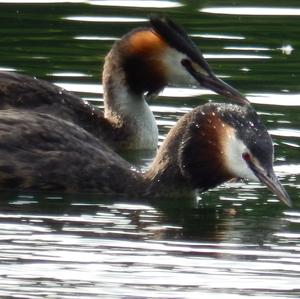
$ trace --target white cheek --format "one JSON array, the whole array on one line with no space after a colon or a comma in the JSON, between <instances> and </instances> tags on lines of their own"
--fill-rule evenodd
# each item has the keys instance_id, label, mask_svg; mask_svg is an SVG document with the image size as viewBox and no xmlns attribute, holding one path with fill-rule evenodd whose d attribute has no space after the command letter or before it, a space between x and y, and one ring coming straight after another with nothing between
<instances>
[{"instance_id":1,"label":"white cheek","mask_svg":"<svg viewBox=\"0 0 300 299\"><path fill-rule=\"evenodd\" d=\"M224 153L225 163L230 172L236 177L247 179L251 181L259 182L257 178L242 157L242 155L246 150L246 146L241 140L237 138L233 129L226 132L227 135L225 139L224 149Z\"/></svg>"},{"instance_id":2,"label":"white cheek","mask_svg":"<svg viewBox=\"0 0 300 299\"><path fill-rule=\"evenodd\" d=\"M162 60L163 60L166 71L169 84L174 85L195 85L198 83L197 82L190 74L182 64L181 61L188 58L187 56L171 48L169 48L164 52L163 56Z\"/></svg>"}]
</instances>

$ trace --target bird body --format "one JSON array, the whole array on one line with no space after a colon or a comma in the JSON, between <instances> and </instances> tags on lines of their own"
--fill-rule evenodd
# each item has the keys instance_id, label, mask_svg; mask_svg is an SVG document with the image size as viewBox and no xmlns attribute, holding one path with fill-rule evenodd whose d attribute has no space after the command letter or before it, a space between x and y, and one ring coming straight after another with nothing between
<instances>
[{"instance_id":1,"label":"bird body","mask_svg":"<svg viewBox=\"0 0 300 299\"><path fill-rule=\"evenodd\" d=\"M22 75L0 72L0 188L21 190L25 191L50 190L69 192L87 191L108 194L121 194L133 197L179 197L194 194L196 190L204 191L217 186L233 178L243 178L262 182L285 203L291 205L288 195L276 177L273 170L273 148L272 141L260 118L244 96L215 76L201 53L182 28L168 19L151 18L149 28L141 28L134 30L115 43L105 59L103 75L104 101L104 114L100 109L87 104L74 95L49 83ZM144 173L138 171L115 152L116 149L153 149L157 147L158 132L155 119L146 101L149 96L157 94L168 84L198 84L236 101L243 105L207 104L196 108L181 118L168 134L149 169Z\"/></svg>"},{"instance_id":2,"label":"bird body","mask_svg":"<svg viewBox=\"0 0 300 299\"><path fill-rule=\"evenodd\" d=\"M0 111L0 188L24 190L55 190L68 192L85 191L98 191L106 193L126 191L119 181L119 176L124 179L135 176L130 170L130 165L103 142L85 130L74 124L51 115L32 111L11 110ZM108 183L114 181L112 186Z\"/></svg>"},{"instance_id":3,"label":"bird body","mask_svg":"<svg viewBox=\"0 0 300 299\"><path fill-rule=\"evenodd\" d=\"M141 173L117 154L103 142L78 126L51 115L36 112L12 110L0 111L0 188L12 188L25 191L52 190L67 192L89 191L110 194L121 194L133 197L178 197L188 194L194 194L196 190L204 191L217 186L233 178L244 178L263 182L283 201L290 204L287 194L276 178L273 171L273 147L271 138L256 112L249 106L243 106L220 104L207 104L198 107L182 117L169 133L160 148L153 162L145 173ZM239 162L239 167L232 166Z\"/></svg>"},{"instance_id":4,"label":"bird body","mask_svg":"<svg viewBox=\"0 0 300 299\"><path fill-rule=\"evenodd\" d=\"M243 103L248 102L238 91L229 86L214 75L201 53L184 31L170 20L158 18L151 18L149 28L138 28L128 33L115 43L106 57L103 70L104 112L99 108L88 104L75 95L50 83L23 75L4 72L0 72L0 109L14 109L35 111L49 114L74 123L115 149L156 149L158 142L158 130L155 118L146 100L149 96L158 94L166 85L196 85L206 87L218 93Z\"/></svg>"}]
</instances>

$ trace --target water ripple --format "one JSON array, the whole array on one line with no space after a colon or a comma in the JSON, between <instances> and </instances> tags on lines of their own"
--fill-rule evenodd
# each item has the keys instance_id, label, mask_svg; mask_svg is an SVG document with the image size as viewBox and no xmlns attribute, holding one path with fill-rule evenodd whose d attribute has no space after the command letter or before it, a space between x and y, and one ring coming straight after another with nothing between
<instances>
[{"instance_id":1,"label":"water ripple","mask_svg":"<svg viewBox=\"0 0 300 299\"><path fill-rule=\"evenodd\" d=\"M200 9L200 12L215 14L219 14L240 15L251 15L255 16L259 15L264 16L299 16L300 14L300 9L298 8L288 8L282 7L284 8L276 7L208 7L210 8L206 8Z\"/></svg>"},{"instance_id":2,"label":"water ripple","mask_svg":"<svg viewBox=\"0 0 300 299\"><path fill-rule=\"evenodd\" d=\"M173 8L183 6L183 5L178 2L174 1L151 1L147 0L139 1L125 0L121 1L113 0L102 1L98 0L93 0L95 1L89 1L90 4L94 5L107 6L126 7L130 7L151 8Z\"/></svg>"},{"instance_id":3,"label":"water ripple","mask_svg":"<svg viewBox=\"0 0 300 299\"><path fill-rule=\"evenodd\" d=\"M144 18L140 18L120 17L110 17L102 16L104 17L96 16L67 16L69 17L64 17L61 19L73 21L88 22L94 22L107 23L105 22L112 23L122 23L141 22L146 22L149 20Z\"/></svg>"}]
</instances>

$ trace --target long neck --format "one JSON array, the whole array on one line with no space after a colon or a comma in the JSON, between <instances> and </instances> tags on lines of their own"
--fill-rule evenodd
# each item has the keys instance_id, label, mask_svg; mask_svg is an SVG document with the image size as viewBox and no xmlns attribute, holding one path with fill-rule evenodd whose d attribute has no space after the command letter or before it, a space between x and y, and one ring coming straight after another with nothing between
<instances>
[{"instance_id":1,"label":"long neck","mask_svg":"<svg viewBox=\"0 0 300 299\"><path fill-rule=\"evenodd\" d=\"M154 116L147 103L142 93L138 94L132 91L127 84L125 72L117 55L112 52L110 52L106 58L103 75L104 101L105 117L112 123L115 128L118 128L121 133L120 140L126 140L126 149L156 149L158 141L158 128Z\"/></svg>"},{"instance_id":2,"label":"long neck","mask_svg":"<svg viewBox=\"0 0 300 299\"><path fill-rule=\"evenodd\" d=\"M176 126L172 128L160 148L155 158L148 171L144 175L147 184L146 189L148 190L145 192L153 197L157 196L160 197L187 197L194 196L194 189L187 178L184 177L180 168L179 155L180 148L183 138L183 132L188 121L187 117L185 117L179 121Z\"/></svg>"},{"instance_id":3,"label":"long neck","mask_svg":"<svg viewBox=\"0 0 300 299\"><path fill-rule=\"evenodd\" d=\"M145 175L147 182L148 193L160 196L182 196L188 194L192 194L195 189L203 191L219 185L234 177L224 162L225 149L224 144L229 137L228 132L230 128L224 124L217 114L218 113L216 107L207 105L194 109L191 113L187 114L180 119L175 127L169 132L148 172Z\"/></svg>"}]
</instances>

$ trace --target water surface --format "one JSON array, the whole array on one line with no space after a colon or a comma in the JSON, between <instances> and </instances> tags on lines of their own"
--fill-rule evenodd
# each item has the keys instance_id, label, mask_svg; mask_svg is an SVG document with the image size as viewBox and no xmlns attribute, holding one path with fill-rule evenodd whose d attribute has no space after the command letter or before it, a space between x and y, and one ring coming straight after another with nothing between
<instances>
[{"instance_id":1,"label":"water surface","mask_svg":"<svg viewBox=\"0 0 300 299\"><path fill-rule=\"evenodd\" d=\"M114 41L133 28L145 25L150 13L163 13L183 25L203 52L214 70L219 76L246 94L253 103L269 129L275 144L276 171L295 203L292 209L286 208L264 187L259 184L230 183L203 194L198 203L181 201L133 201L129 199L87 194L21 194L6 192L0 192L0 298L231 298L300 298L300 214L299 205L300 183L300 124L299 45L300 7L298 1L288 0L283 3L264 1L118 1L0 1L0 69L20 72L48 80L76 93L96 105L103 106L100 78L104 57ZM159 125L160 141L181 116L193 108L208 101L225 101L220 97L204 89L169 87L151 105ZM142 168L146 168L152 157L150 153L141 153L127 158Z\"/></svg>"}]
</instances>

